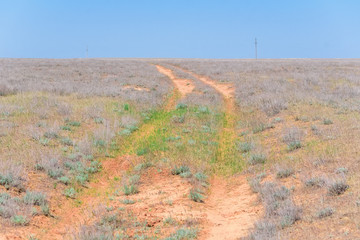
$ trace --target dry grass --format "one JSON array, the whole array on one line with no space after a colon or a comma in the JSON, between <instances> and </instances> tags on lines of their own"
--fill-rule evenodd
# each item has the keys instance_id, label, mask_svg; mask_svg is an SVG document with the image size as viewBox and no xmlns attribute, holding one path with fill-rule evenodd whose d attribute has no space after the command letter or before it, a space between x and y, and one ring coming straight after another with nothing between
<instances>
[{"instance_id":1,"label":"dry grass","mask_svg":"<svg viewBox=\"0 0 360 240\"><path fill-rule=\"evenodd\" d=\"M57 191L61 193L70 188L77 194L92 181L92 175L101 169L101 160L112 155L138 154L144 166L153 162L159 170L174 166L186 166L190 170L179 175L193 185L194 189L203 188L206 196L207 183L196 179L204 174L235 173L240 175L243 169L249 176L249 183L254 191L258 193L265 207L264 218L257 223L249 239L359 239L360 168L359 161L360 123L360 73L358 60L215 60L126 60L122 59L72 60L34 60L0 59L0 157L1 225L32 225L32 206L41 212L40 206L16 200L25 198L26 190L48 196ZM153 63L160 63L173 70L177 76L193 80L196 90L182 99L178 109L163 110L162 106L172 88L171 82L157 71ZM235 84L236 106L231 114L224 114L222 100L218 93L192 76L182 71L177 66L222 82L231 82ZM105 236L114 231L90 224L84 226L74 235L78 239L85 239L91 236ZM135 185L137 173L134 166L135 173L129 174L126 183ZM127 85L142 87L150 91L140 91ZM221 147L230 151L219 150L219 140ZM66 198L62 196L64 201L77 201ZM34 203L34 199L28 196L29 201Z\"/></svg>"}]
</instances>

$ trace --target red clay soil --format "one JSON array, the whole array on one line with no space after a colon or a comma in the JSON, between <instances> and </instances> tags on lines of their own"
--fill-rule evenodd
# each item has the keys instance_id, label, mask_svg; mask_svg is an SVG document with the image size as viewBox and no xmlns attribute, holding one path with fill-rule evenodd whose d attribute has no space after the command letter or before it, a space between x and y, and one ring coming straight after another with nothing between
<instances>
[{"instance_id":1,"label":"red clay soil","mask_svg":"<svg viewBox=\"0 0 360 240\"><path fill-rule=\"evenodd\" d=\"M169 77L173 82L175 86L179 91L183 97L192 92L193 91L195 87L191 80L187 79L181 79L176 77L171 70L159 65L156 65L157 68L159 72Z\"/></svg>"},{"instance_id":2,"label":"red clay soil","mask_svg":"<svg viewBox=\"0 0 360 240\"><path fill-rule=\"evenodd\" d=\"M63 190L54 190L49 196L50 200L51 214L55 217L36 216L30 221L30 225L23 227L4 227L0 229L0 240L5 239L28 239L29 235L33 235L40 239L64 239L64 236L72 229L74 229L81 224L85 222L90 222L95 219L90 212L95 208L101 204L106 203L108 199L106 192L111 189L114 176L120 176L127 170L134 160L128 156L123 156L125 157L114 159L108 159L103 162L103 170L95 181L91 181L88 187L83 190L83 191L76 200L66 199L62 194Z\"/></svg>"},{"instance_id":3,"label":"red clay soil","mask_svg":"<svg viewBox=\"0 0 360 240\"><path fill-rule=\"evenodd\" d=\"M171 175L168 169L160 171L155 168L149 168L141 177L138 194L131 196L135 203L125 207L132 211L138 219L146 221L150 227L162 226L162 233L166 236L175 230L173 226L164 227L163 219L170 217L182 224L193 222L200 229L199 239L236 239L246 236L262 212L257 200L256 194L252 193L245 176L241 175L227 179L218 177L212 178L209 194L204 203L195 203L189 199L189 192L192 187L188 181L178 176ZM128 169L139 162L138 156L124 156L114 159L108 159L103 162L103 170L91 182L75 200L67 199L62 195L60 190L50 194L50 200L53 218L41 216L34 217L28 227L1 227L0 232L0 240L7 239L27 239L32 234L40 239L64 239L70 231L76 229L80 224L93 222L99 219L92 212L100 205L108 204L114 207L124 207L120 200L127 198L123 195L117 196L110 203L109 196L115 189L117 184L113 177L121 178ZM195 74L191 73L205 83L211 86L223 95L226 103L226 111L230 114L233 109L233 87L227 84L223 84ZM183 97L194 90L194 85L189 79L176 79L172 71L161 66L157 66L158 70L169 77Z\"/></svg>"},{"instance_id":4,"label":"red clay soil","mask_svg":"<svg viewBox=\"0 0 360 240\"><path fill-rule=\"evenodd\" d=\"M262 209L257 200L257 195L252 192L244 176L239 176L226 180L216 176L211 182L211 192L204 204L206 219L203 225L203 229L200 235L199 239L238 239L242 237L246 237L250 229L252 229L256 220L261 216Z\"/></svg>"},{"instance_id":5,"label":"red clay soil","mask_svg":"<svg viewBox=\"0 0 360 240\"><path fill-rule=\"evenodd\" d=\"M248 184L245 176L242 175L228 179L216 177L211 181L211 188L209 196L201 208L201 212L207 217L202 222L201 226L200 239L238 239L242 237L246 237L251 229L253 228L255 223L262 215L262 208L257 200L257 195L253 193ZM216 90L222 95L226 105L226 111L229 116L232 115L235 108L234 103L234 88L232 84L220 83L204 76L199 75L184 69L177 67L181 70L193 76ZM172 76L168 76L172 78L176 78L171 72ZM229 118L230 122L234 120L233 118ZM158 70L163 69L159 65Z\"/></svg>"}]
</instances>

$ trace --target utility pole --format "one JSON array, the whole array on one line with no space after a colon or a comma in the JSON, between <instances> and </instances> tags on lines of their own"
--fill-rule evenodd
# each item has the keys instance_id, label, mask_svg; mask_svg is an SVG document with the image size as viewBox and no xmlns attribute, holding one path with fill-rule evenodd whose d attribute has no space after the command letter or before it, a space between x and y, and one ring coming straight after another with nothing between
<instances>
[{"instance_id":1,"label":"utility pole","mask_svg":"<svg viewBox=\"0 0 360 240\"><path fill-rule=\"evenodd\" d=\"M257 38L255 38L255 59L257 59Z\"/></svg>"}]
</instances>

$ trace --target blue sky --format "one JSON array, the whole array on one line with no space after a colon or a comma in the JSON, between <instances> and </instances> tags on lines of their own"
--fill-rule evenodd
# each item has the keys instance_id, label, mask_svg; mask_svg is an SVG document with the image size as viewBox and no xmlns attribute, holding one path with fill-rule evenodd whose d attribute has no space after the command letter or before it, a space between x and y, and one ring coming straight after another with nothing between
<instances>
[{"instance_id":1,"label":"blue sky","mask_svg":"<svg viewBox=\"0 0 360 240\"><path fill-rule=\"evenodd\" d=\"M86 45L89 50L89 57L146 57L187 58L254 58L254 37L258 39L258 58L360 58L360 1L354 0L256 0L146 0L97 0L1 0L0 5L0 57L33 58L77 58L86 56Z\"/></svg>"}]
</instances>

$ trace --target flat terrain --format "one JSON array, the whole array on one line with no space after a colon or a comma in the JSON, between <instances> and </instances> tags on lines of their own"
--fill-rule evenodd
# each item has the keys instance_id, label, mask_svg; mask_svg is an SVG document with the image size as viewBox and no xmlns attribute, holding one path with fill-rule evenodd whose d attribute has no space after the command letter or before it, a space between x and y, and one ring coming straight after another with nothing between
<instances>
[{"instance_id":1,"label":"flat terrain","mask_svg":"<svg viewBox=\"0 0 360 240\"><path fill-rule=\"evenodd\" d=\"M360 239L360 180L359 167L360 136L360 60L323 59L253 60L143 59L75 59L61 60L39 59L0 59L0 239L255 239Z\"/></svg>"}]
</instances>

